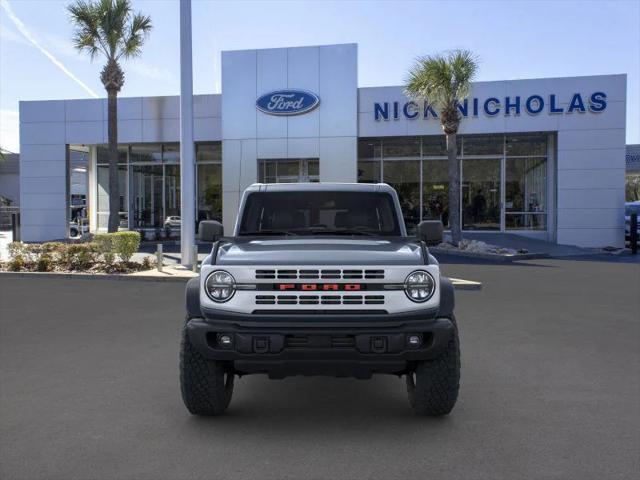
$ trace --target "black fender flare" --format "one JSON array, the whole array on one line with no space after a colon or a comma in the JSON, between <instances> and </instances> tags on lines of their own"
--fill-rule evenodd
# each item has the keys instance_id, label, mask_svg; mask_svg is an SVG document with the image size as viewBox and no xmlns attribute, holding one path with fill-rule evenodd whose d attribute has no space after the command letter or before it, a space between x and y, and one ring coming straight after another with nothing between
<instances>
[{"instance_id":1,"label":"black fender flare","mask_svg":"<svg viewBox=\"0 0 640 480\"><path fill-rule=\"evenodd\" d=\"M440 277L440 303L438 312L438 316L441 317L453 318L454 313L455 301L455 290L452 282L449 278L445 277Z\"/></svg>"},{"instance_id":2,"label":"black fender flare","mask_svg":"<svg viewBox=\"0 0 640 480\"><path fill-rule=\"evenodd\" d=\"M187 313L189 318L202 318L203 316L200 306L199 294L199 290L200 286L199 277L191 278L187 283L185 291L185 300Z\"/></svg>"}]
</instances>

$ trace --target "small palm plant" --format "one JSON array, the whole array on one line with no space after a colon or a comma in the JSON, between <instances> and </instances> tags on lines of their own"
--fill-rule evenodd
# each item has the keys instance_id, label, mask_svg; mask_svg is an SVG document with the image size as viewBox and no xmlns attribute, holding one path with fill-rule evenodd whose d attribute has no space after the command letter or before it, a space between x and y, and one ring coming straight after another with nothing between
<instances>
[{"instance_id":1,"label":"small palm plant","mask_svg":"<svg viewBox=\"0 0 640 480\"><path fill-rule=\"evenodd\" d=\"M451 230L452 242L457 246L461 239L460 192L460 164L457 158L457 143L456 139L461 119L458 106L469 94L472 81L478 71L478 62L475 56L468 50L455 50L442 54L418 58L409 71L406 83L405 91L408 96L427 102L439 112L442 129L446 135L448 164L449 190L449 222Z\"/></svg>"},{"instance_id":2,"label":"small palm plant","mask_svg":"<svg viewBox=\"0 0 640 480\"><path fill-rule=\"evenodd\" d=\"M74 46L81 52L88 53L92 61L101 54L108 60L101 72L101 80L107 92L108 102L109 189L109 209L108 232L116 232L119 225L119 206L120 200L118 176L117 105L117 96L124 84L124 74L119 61L137 56L141 53L142 45L152 28L151 17L133 12L129 0L77 0L67 7L75 30L73 37Z\"/></svg>"}]
</instances>

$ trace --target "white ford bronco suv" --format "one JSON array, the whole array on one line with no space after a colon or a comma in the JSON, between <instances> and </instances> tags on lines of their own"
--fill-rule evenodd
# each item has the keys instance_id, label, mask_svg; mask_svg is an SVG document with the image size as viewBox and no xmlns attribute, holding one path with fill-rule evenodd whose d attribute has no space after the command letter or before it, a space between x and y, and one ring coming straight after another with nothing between
<instances>
[{"instance_id":1,"label":"white ford bronco suv","mask_svg":"<svg viewBox=\"0 0 640 480\"><path fill-rule=\"evenodd\" d=\"M221 415L230 404L235 376L261 373L275 379L295 375L326 375L342 377L370 378L375 372L405 376L409 401L417 414L436 416L450 413L458 397L460 370L458 331L454 314L454 292L452 282L440 275L438 261L427 251L428 227L421 222L416 238L407 235L396 191L386 184L309 183L305 184L253 184L243 194L233 237L224 237L221 224L204 220L199 227L200 240L214 242L210 255L203 261L199 278L191 279L186 288L186 315L180 351L180 382L183 401L190 413L198 415Z\"/></svg>"}]
</instances>

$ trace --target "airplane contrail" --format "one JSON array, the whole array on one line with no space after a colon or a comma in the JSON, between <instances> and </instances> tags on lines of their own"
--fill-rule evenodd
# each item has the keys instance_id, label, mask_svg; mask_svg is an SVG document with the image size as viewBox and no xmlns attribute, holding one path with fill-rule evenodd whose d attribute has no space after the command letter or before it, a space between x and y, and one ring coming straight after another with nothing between
<instances>
[{"instance_id":1,"label":"airplane contrail","mask_svg":"<svg viewBox=\"0 0 640 480\"><path fill-rule=\"evenodd\" d=\"M33 46L39 50L55 65L94 98L99 98L101 97L77 77L51 53L44 47L39 42L31 33L24 23L16 16L11 7L8 0L0 0L0 4L6 12L9 18L20 32Z\"/></svg>"}]
</instances>

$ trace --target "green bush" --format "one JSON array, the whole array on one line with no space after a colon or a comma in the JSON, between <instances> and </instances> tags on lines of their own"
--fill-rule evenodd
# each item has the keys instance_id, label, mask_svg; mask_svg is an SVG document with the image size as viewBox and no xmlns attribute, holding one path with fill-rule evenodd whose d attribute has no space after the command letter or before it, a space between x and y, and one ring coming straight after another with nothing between
<instances>
[{"instance_id":1,"label":"green bush","mask_svg":"<svg viewBox=\"0 0 640 480\"><path fill-rule=\"evenodd\" d=\"M20 265L20 269L28 268L30 264L36 262L39 256L40 244L31 244L20 242L11 242L8 247L8 251L10 259L16 259L16 265Z\"/></svg>"},{"instance_id":2,"label":"green bush","mask_svg":"<svg viewBox=\"0 0 640 480\"><path fill-rule=\"evenodd\" d=\"M36 270L39 272L49 272L53 270L53 260L50 254L46 253L42 253L38 259L36 265Z\"/></svg>"},{"instance_id":3,"label":"green bush","mask_svg":"<svg viewBox=\"0 0 640 480\"><path fill-rule=\"evenodd\" d=\"M14 254L11 259L8 263L8 270L14 272L18 272L24 269L25 267L25 262L23 256L19 254Z\"/></svg>"},{"instance_id":4,"label":"green bush","mask_svg":"<svg viewBox=\"0 0 640 480\"><path fill-rule=\"evenodd\" d=\"M138 251L140 244L140 234L137 232L132 232L117 232L112 234L113 236L114 250L123 262L129 262L134 253Z\"/></svg>"},{"instance_id":5,"label":"green bush","mask_svg":"<svg viewBox=\"0 0 640 480\"><path fill-rule=\"evenodd\" d=\"M150 259L144 261L142 265L137 265L130 262L133 255L138 251L140 244L140 236L138 232L119 232L95 235L95 241L90 243L70 243L50 242L39 244L31 244L16 242L9 244L8 249L10 260L1 266L11 271L20 271L24 270L45 272L57 270L69 270L73 271L94 270L119 271L126 272L142 268L147 269L153 268L154 262ZM115 261L118 256L121 262Z\"/></svg>"},{"instance_id":6,"label":"green bush","mask_svg":"<svg viewBox=\"0 0 640 480\"><path fill-rule=\"evenodd\" d=\"M28 245L21 242L11 242L8 246L8 251L10 258L14 258L18 256L23 256L27 253Z\"/></svg>"},{"instance_id":7,"label":"green bush","mask_svg":"<svg viewBox=\"0 0 640 480\"><path fill-rule=\"evenodd\" d=\"M76 244L66 244L58 253L58 258L60 265L69 270L83 270L91 268L98 261L99 253L97 245L93 243L80 243Z\"/></svg>"},{"instance_id":8,"label":"green bush","mask_svg":"<svg viewBox=\"0 0 640 480\"><path fill-rule=\"evenodd\" d=\"M109 233L104 233L100 234L96 234L94 237L94 242L96 243L99 253L101 254L104 261L107 265L112 265L115 260L114 241L113 234Z\"/></svg>"},{"instance_id":9,"label":"green bush","mask_svg":"<svg viewBox=\"0 0 640 480\"><path fill-rule=\"evenodd\" d=\"M66 246L66 244L59 242L47 242L40 245L41 249L41 253L49 253L49 254L58 252Z\"/></svg>"},{"instance_id":10,"label":"green bush","mask_svg":"<svg viewBox=\"0 0 640 480\"><path fill-rule=\"evenodd\" d=\"M149 270L153 269L156 265L156 263L151 257L147 256L146 256L142 259L141 265L143 270Z\"/></svg>"}]
</instances>

